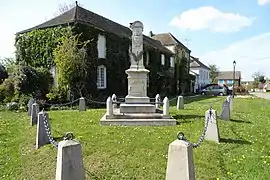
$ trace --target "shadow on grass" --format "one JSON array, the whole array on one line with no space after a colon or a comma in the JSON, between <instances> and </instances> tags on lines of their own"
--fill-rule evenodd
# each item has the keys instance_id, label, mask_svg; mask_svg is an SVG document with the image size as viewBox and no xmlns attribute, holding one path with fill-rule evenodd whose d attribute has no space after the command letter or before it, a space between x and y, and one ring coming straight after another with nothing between
<instances>
[{"instance_id":1,"label":"shadow on grass","mask_svg":"<svg viewBox=\"0 0 270 180\"><path fill-rule=\"evenodd\" d=\"M52 138L56 141L62 141L64 137L64 136L59 137L58 135L58 137L54 137Z\"/></svg>"},{"instance_id":2,"label":"shadow on grass","mask_svg":"<svg viewBox=\"0 0 270 180\"><path fill-rule=\"evenodd\" d=\"M231 119L230 121L237 123L243 123L252 124L252 122L250 121L239 120Z\"/></svg>"},{"instance_id":3,"label":"shadow on grass","mask_svg":"<svg viewBox=\"0 0 270 180\"><path fill-rule=\"evenodd\" d=\"M186 114L188 115L177 114L179 115L173 115L173 118L181 120L192 119L199 118L203 118L206 116L200 115L192 115Z\"/></svg>"},{"instance_id":4,"label":"shadow on grass","mask_svg":"<svg viewBox=\"0 0 270 180\"><path fill-rule=\"evenodd\" d=\"M244 144L251 145L252 143L248 141L239 139L224 138L220 138L220 142L223 143L227 143L240 144Z\"/></svg>"},{"instance_id":5,"label":"shadow on grass","mask_svg":"<svg viewBox=\"0 0 270 180\"><path fill-rule=\"evenodd\" d=\"M172 116L172 117L177 120L177 125L179 125L185 123L191 123L195 121L201 120L203 119L200 119L205 117L201 115L176 115Z\"/></svg>"}]
</instances>

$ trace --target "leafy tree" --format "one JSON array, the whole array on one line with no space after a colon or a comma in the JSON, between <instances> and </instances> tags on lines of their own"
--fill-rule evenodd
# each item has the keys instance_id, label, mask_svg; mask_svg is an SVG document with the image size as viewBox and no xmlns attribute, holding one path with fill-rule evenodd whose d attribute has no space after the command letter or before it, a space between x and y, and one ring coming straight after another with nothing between
<instances>
[{"instance_id":1,"label":"leafy tree","mask_svg":"<svg viewBox=\"0 0 270 180\"><path fill-rule=\"evenodd\" d=\"M53 79L50 73L47 69L43 68L35 68L27 66L23 66L17 65L17 71L13 73L11 77L13 80L15 89L17 93L16 92L18 99L21 94L27 95L31 95L37 97L44 96L48 92L52 85Z\"/></svg>"},{"instance_id":2,"label":"leafy tree","mask_svg":"<svg viewBox=\"0 0 270 180\"><path fill-rule=\"evenodd\" d=\"M211 64L209 65L210 71L210 78L212 83L217 83L218 69L218 68L215 64Z\"/></svg>"},{"instance_id":3,"label":"leafy tree","mask_svg":"<svg viewBox=\"0 0 270 180\"><path fill-rule=\"evenodd\" d=\"M54 51L53 53L55 58L54 61L55 62L59 72L59 87L65 91L69 89L72 91L77 91L82 97L82 91L85 89L86 85L86 80L89 75L87 69L90 65L90 61L87 60L87 54L86 47L89 41L85 41L81 43L79 41L79 36L81 35L76 35L68 37L63 37L61 42L63 43L57 47Z\"/></svg>"},{"instance_id":4,"label":"leafy tree","mask_svg":"<svg viewBox=\"0 0 270 180\"><path fill-rule=\"evenodd\" d=\"M264 74L261 72L255 72L255 74L254 72L252 76L254 79L253 84L253 88L257 88L258 87L260 83L265 83L266 82Z\"/></svg>"}]
</instances>

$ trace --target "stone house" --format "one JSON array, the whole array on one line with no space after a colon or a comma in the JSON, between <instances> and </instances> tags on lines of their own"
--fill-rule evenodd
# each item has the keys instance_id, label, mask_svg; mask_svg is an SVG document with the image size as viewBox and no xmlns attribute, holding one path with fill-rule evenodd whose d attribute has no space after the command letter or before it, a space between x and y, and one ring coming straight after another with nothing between
<instances>
[{"instance_id":1,"label":"stone house","mask_svg":"<svg viewBox=\"0 0 270 180\"><path fill-rule=\"evenodd\" d=\"M219 71L217 74L217 78L218 84L222 85L224 84L228 86L232 86L232 85L234 82L235 81L235 86L240 86L241 84L241 71L235 71L235 79L234 79L233 75L233 71Z\"/></svg>"},{"instance_id":2,"label":"stone house","mask_svg":"<svg viewBox=\"0 0 270 180\"><path fill-rule=\"evenodd\" d=\"M196 76L195 85L195 87L194 87L196 90L199 89L205 85L210 83L210 68L201 62L198 58L191 56L190 65L190 71L194 72L199 76Z\"/></svg>"},{"instance_id":3,"label":"stone house","mask_svg":"<svg viewBox=\"0 0 270 180\"><path fill-rule=\"evenodd\" d=\"M106 97L111 94L115 93L119 96L123 96L127 94L127 78L125 71L130 66L129 57L129 51L131 44L131 32L130 28L126 27L95 13L76 5L75 7L60 15L39 25L17 33L18 34L23 34L35 30L63 26L69 26L82 25L88 28L94 29L98 34L96 38L97 42L96 43L97 59L88 59L93 61L95 74L94 72L91 78L92 78L94 83L91 84L91 91L95 91L94 96L99 97ZM152 79L148 84L150 90L150 96L163 91L161 84L156 82L162 82L165 78L169 83L174 81L173 73L174 69L174 54L159 41L144 35L143 39L144 49L144 64L146 68L150 70L150 75ZM125 39L129 41L130 43L122 49L116 49L122 45L114 41ZM57 67L51 66L51 72L55 79L57 86ZM159 75L162 70L171 74L163 78L164 75ZM114 53L110 53L108 49L115 48ZM158 65L154 71L154 63ZM122 58L118 57L120 53ZM111 74L116 74L115 77Z\"/></svg>"}]
</instances>

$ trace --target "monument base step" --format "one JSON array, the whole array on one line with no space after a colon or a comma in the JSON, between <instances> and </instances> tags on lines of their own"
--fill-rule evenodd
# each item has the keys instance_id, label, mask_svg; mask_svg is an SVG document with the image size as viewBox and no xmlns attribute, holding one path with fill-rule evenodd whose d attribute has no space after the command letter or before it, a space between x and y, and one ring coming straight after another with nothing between
<instances>
[{"instance_id":1,"label":"monument base step","mask_svg":"<svg viewBox=\"0 0 270 180\"><path fill-rule=\"evenodd\" d=\"M123 103L121 104L120 105L120 113L154 113L156 112L156 108L155 105L149 104L127 104Z\"/></svg>"},{"instance_id":2,"label":"monument base step","mask_svg":"<svg viewBox=\"0 0 270 180\"><path fill-rule=\"evenodd\" d=\"M159 109L154 113L120 113L120 109L114 109L113 115L111 116L106 115L106 114L102 117L100 121L100 125L105 125L103 126L110 125L129 126L167 126L176 125L177 121L170 116L164 116Z\"/></svg>"},{"instance_id":3,"label":"monument base step","mask_svg":"<svg viewBox=\"0 0 270 180\"><path fill-rule=\"evenodd\" d=\"M100 125L107 126L143 126L171 126L176 125L176 120L174 119L169 118L167 119L161 118L163 119L106 119L106 114L100 121Z\"/></svg>"}]
</instances>

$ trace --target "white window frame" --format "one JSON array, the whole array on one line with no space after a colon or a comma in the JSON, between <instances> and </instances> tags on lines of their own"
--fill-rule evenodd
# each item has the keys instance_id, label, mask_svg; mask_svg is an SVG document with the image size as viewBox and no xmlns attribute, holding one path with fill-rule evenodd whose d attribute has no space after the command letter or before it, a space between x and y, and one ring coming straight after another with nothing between
<instances>
[{"instance_id":1,"label":"white window frame","mask_svg":"<svg viewBox=\"0 0 270 180\"><path fill-rule=\"evenodd\" d=\"M101 65L97 67L97 88L100 89L106 89L107 85L107 78L106 67L103 65Z\"/></svg>"},{"instance_id":2,"label":"white window frame","mask_svg":"<svg viewBox=\"0 0 270 180\"><path fill-rule=\"evenodd\" d=\"M174 57L172 55L170 58L170 65L172 68L175 67Z\"/></svg>"},{"instance_id":3,"label":"white window frame","mask_svg":"<svg viewBox=\"0 0 270 180\"><path fill-rule=\"evenodd\" d=\"M102 35L98 35L97 49L98 51L98 58L106 58L106 37Z\"/></svg>"},{"instance_id":4,"label":"white window frame","mask_svg":"<svg viewBox=\"0 0 270 180\"><path fill-rule=\"evenodd\" d=\"M161 54L161 64L164 65L165 65L165 55L163 54Z\"/></svg>"}]
</instances>

